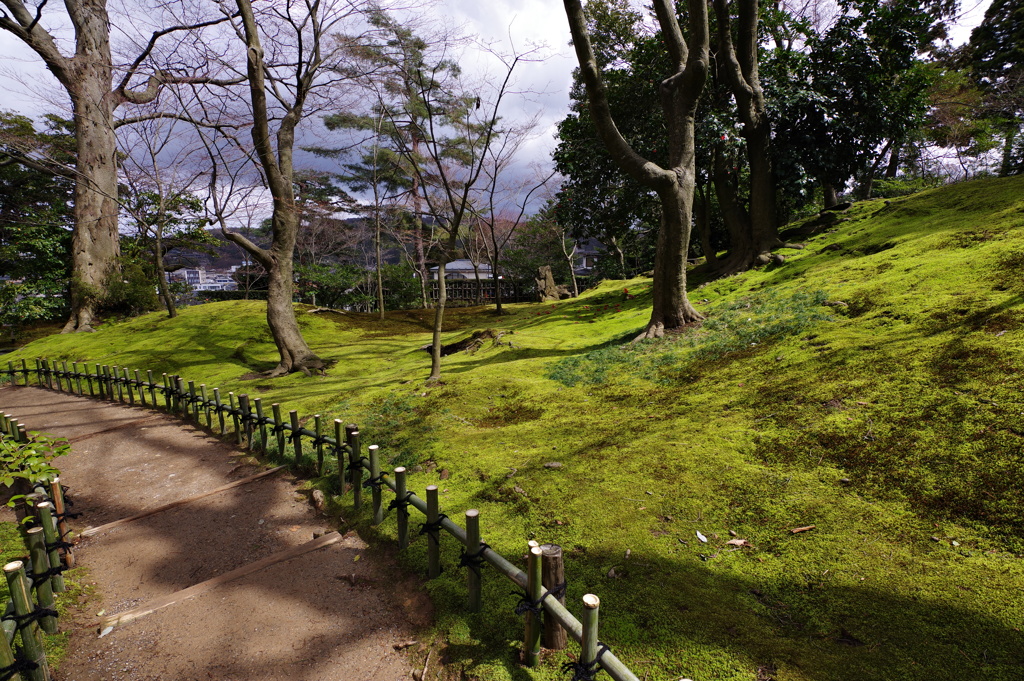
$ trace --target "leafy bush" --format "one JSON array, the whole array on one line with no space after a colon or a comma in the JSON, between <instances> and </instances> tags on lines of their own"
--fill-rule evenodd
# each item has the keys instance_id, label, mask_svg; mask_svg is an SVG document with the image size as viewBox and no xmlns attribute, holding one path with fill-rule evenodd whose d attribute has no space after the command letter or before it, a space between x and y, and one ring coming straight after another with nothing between
<instances>
[{"instance_id":1,"label":"leafy bush","mask_svg":"<svg viewBox=\"0 0 1024 681\"><path fill-rule=\"evenodd\" d=\"M29 485L56 477L60 472L50 464L56 458L67 453L71 447L66 439L58 438L32 433L29 442L16 442L10 439L0 439L0 484L11 488L19 481L23 481Z\"/></svg>"},{"instance_id":2,"label":"leafy bush","mask_svg":"<svg viewBox=\"0 0 1024 681\"><path fill-rule=\"evenodd\" d=\"M755 352L771 342L798 334L819 322L832 319L820 306L828 299L824 292L795 291L788 296L770 292L749 296L709 311L708 318L699 330L683 335L628 345L612 344L584 355L562 358L551 367L548 377L569 386L580 384L595 385L610 382L612 374L629 369L629 373L649 380L674 381L691 374L698 366L717 361L728 355L743 352Z\"/></svg>"}]
</instances>

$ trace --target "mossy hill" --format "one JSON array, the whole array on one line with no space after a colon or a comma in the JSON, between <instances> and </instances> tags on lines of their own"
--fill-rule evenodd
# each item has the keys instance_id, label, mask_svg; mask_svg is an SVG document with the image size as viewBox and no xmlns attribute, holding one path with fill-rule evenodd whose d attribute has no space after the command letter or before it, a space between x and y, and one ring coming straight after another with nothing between
<instances>
[{"instance_id":1,"label":"mossy hill","mask_svg":"<svg viewBox=\"0 0 1024 681\"><path fill-rule=\"evenodd\" d=\"M895 200L857 203L841 221L790 252L784 264L705 284L693 282L691 296L708 318L701 329L638 345L623 345L648 319L650 280L607 282L572 301L510 306L512 314L499 318L484 308L453 310L448 316L445 343L491 327L501 333L474 351L445 357L442 385L426 385L430 312L398 312L381 321L359 314L300 314L302 327L315 351L334 363L323 377L251 378L276 361L259 302L222 303L188 308L174 321L157 314L106 325L91 336L48 336L12 354L147 368L281 403L304 414L321 413L360 423L366 443L378 442L391 461L425 468L409 478L414 491L439 483L443 509L455 519L467 508L480 507L484 539L508 557L519 557L529 538L561 544L567 553L570 604L589 591L602 598L602 636L642 679L846 680L1024 679L1024 178L974 181ZM471 679L556 679L563 655L552 655L540 670L523 671L514 661L521 630L507 582L487 573L484 614L466 615L456 546L445 546L446 574L426 587L435 598L449 668ZM402 559L412 570L425 569L425 541L421 536ZM371 531L363 518L348 517L384 541L394 534L393 517ZM734 535L751 546L726 544Z\"/></svg>"}]
</instances>

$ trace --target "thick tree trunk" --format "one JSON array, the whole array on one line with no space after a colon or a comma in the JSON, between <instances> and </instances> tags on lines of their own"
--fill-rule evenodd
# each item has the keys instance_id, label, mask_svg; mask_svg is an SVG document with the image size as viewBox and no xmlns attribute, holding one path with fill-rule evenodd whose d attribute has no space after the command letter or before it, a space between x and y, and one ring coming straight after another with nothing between
<instances>
[{"instance_id":1,"label":"thick tree trunk","mask_svg":"<svg viewBox=\"0 0 1024 681\"><path fill-rule=\"evenodd\" d=\"M716 265L708 268L709 274L714 277L728 276L749 269L753 264L759 252L756 248L753 239L753 232L749 216L741 204L730 168L730 160L721 149L716 149L713 162L712 179L721 214L729 237L729 247L726 257L718 260Z\"/></svg>"},{"instance_id":2,"label":"thick tree trunk","mask_svg":"<svg viewBox=\"0 0 1024 681\"><path fill-rule=\"evenodd\" d=\"M693 173L679 172L679 180L675 186L659 191L662 210L661 223L658 235L654 270L652 315L645 329L635 340L662 337L666 330L678 329L703 319L702 315L693 308L688 299L686 291L686 268L691 227L694 186Z\"/></svg>"},{"instance_id":3,"label":"thick tree trunk","mask_svg":"<svg viewBox=\"0 0 1024 681\"><path fill-rule=\"evenodd\" d=\"M268 268L267 322L280 356L280 364L268 375L277 376L298 371L310 375L313 370L320 370L324 368L324 364L307 345L299 329L292 300L293 292L293 266L290 255L286 258L280 259L275 266Z\"/></svg>"},{"instance_id":4,"label":"thick tree trunk","mask_svg":"<svg viewBox=\"0 0 1024 681\"><path fill-rule=\"evenodd\" d=\"M163 300L168 313L168 318L173 318L177 316L176 308L173 297L167 279L167 275L165 269L162 239L160 232L161 228L157 226L157 232L155 239L154 259L157 278L157 283L159 294Z\"/></svg>"},{"instance_id":5,"label":"thick tree trunk","mask_svg":"<svg viewBox=\"0 0 1024 681\"><path fill-rule=\"evenodd\" d=\"M772 250L781 244L778 234L776 203L776 185L771 155L770 132L767 116L763 112L757 118L757 125L744 125L750 171L750 200L748 209L753 247L758 253Z\"/></svg>"},{"instance_id":6,"label":"thick tree trunk","mask_svg":"<svg viewBox=\"0 0 1024 681\"><path fill-rule=\"evenodd\" d=\"M71 313L62 333L91 331L97 310L105 296L109 279L119 268L120 246L118 228L117 146L113 116L115 101L111 91L112 70L110 66L109 39L106 24L106 11L96 13L80 31L78 42L80 60L76 58L73 82L68 90L73 104L76 142L75 228L72 237L72 266Z\"/></svg>"},{"instance_id":7,"label":"thick tree trunk","mask_svg":"<svg viewBox=\"0 0 1024 681\"><path fill-rule=\"evenodd\" d=\"M838 205L838 198L835 186L828 182L822 182L823 194L823 208L830 208Z\"/></svg>"},{"instance_id":8,"label":"thick tree trunk","mask_svg":"<svg viewBox=\"0 0 1024 681\"><path fill-rule=\"evenodd\" d=\"M711 237L710 214L710 209L708 193L698 185L696 189L699 200L695 200L695 218L702 251L705 257L705 265L713 269L717 264L718 260L717 253L713 245Z\"/></svg>"}]
</instances>

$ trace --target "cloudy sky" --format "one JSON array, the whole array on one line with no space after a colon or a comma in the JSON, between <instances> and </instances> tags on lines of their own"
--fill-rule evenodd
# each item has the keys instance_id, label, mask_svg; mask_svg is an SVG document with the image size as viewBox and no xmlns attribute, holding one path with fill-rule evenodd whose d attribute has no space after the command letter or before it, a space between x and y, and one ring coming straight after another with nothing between
<instances>
[{"instance_id":1,"label":"cloudy sky","mask_svg":"<svg viewBox=\"0 0 1024 681\"><path fill-rule=\"evenodd\" d=\"M564 116L568 106L568 91L575 62L570 46L568 28L561 2L554 0L437 0L437 11L454 24L463 26L466 32L493 42L507 50L511 44L519 52L536 45L543 45L544 60L520 65L517 88L531 93L528 100L515 100L513 109L504 111L510 117L540 115L540 123L537 136L525 151L524 156L537 163L550 163L550 152L554 146L554 133L557 122ZM35 116L55 109L55 103L67 101L58 85L32 53L6 32L0 31L0 109L12 110ZM963 18L954 33L954 42L966 42L971 28L979 22L990 0L963 0ZM462 64L465 70L484 72L495 65L480 57L475 64L471 58ZM59 11L56 4L50 17Z\"/></svg>"}]
</instances>

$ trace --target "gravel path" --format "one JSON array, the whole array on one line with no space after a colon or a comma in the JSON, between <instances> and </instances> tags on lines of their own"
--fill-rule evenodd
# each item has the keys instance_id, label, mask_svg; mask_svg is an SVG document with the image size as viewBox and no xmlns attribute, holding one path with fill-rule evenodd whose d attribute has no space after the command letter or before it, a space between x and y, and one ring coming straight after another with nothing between
<instances>
[{"instance_id":1,"label":"gravel path","mask_svg":"<svg viewBox=\"0 0 1024 681\"><path fill-rule=\"evenodd\" d=\"M56 674L57 681L304 681L392 681L412 678L412 658L399 648L429 623L429 604L421 586L401 573L386 556L375 554L352 532L330 545L244 576L115 628L98 638L99 618L123 612L301 544L334 529L327 519L318 518L290 474L283 471L88 537L75 548L77 562L88 570L85 580L96 587L86 620L62 624L71 630L71 652ZM38 389L0 388L0 411L14 415L30 429L70 438L72 452L56 462L80 516L71 525L78 532L213 489L260 472L236 449L165 414ZM6 508L0 520L13 518Z\"/></svg>"}]
</instances>

